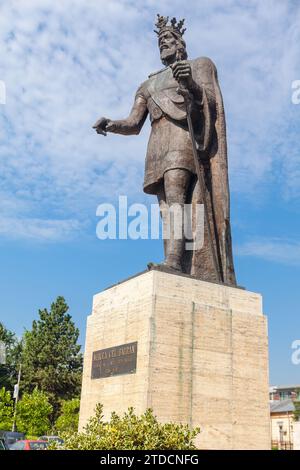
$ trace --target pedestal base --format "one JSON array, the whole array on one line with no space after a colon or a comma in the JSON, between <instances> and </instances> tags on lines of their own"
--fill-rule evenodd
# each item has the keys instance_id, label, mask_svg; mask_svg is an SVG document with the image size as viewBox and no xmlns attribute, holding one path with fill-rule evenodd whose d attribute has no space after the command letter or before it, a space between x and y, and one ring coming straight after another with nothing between
<instances>
[{"instance_id":1,"label":"pedestal base","mask_svg":"<svg viewBox=\"0 0 300 470\"><path fill-rule=\"evenodd\" d=\"M196 441L197 447L201 449L270 449L270 423L268 389L268 349L267 322L262 312L262 300L260 295L236 288L205 282L188 277L153 270L139 275L101 292L94 297L92 314L88 317L79 428L83 428L98 402L104 405L105 418L109 418L111 412L123 413L132 405L139 414L151 407L161 422L172 421L186 423L192 426L200 426L201 432ZM118 355L130 353L130 348L109 350L93 356L93 352L137 342L137 358L135 371L133 356L128 359L133 364L130 373L99 378L91 378L93 361L93 376L125 372ZM95 374L95 367L102 367L101 374Z\"/></svg>"}]
</instances>

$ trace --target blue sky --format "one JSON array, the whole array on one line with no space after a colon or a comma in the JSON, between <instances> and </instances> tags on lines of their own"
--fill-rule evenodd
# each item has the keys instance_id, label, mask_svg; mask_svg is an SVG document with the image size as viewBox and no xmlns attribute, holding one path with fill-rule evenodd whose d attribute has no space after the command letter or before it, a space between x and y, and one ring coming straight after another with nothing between
<instances>
[{"instance_id":1,"label":"blue sky","mask_svg":"<svg viewBox=\"0 0 300 470\"><path fill-rule=\"evenodd\" d=\"M270 348L270 380L273 384L300 383L300 367L291 363L291 343L300 337L300 298L299 279L300 263L299 216L300 182L299 105L292 105L292 80L300 80L300 6L297 1L259 0L146 1L116 0L84 0L57 2L48 0L0 1L0 80L6 81L6 105L0 105L0 320L19 335L30 326L39 309L49 305L57 295L65 295L84 342L86 316L91 312L92 295L109 285L144 270L148 260L159 261L162 257L161 241L101 241L96 238L96 207L103 202L114 202L119 195L128 195L129 201L150 204L154 199L142 193L143 170L149 127L147 123L139 137L109 136L105 138L96 135L90 127L102 115L114 118L126 117L137 87L152 72L161 68L153 25L157 13L186 18L186 41L190 58L209 56L217 65L226 110L230 169L232 226L236 269L239 285L263 294L265 311L269 320Z\"/></svg>"}]
</instances>

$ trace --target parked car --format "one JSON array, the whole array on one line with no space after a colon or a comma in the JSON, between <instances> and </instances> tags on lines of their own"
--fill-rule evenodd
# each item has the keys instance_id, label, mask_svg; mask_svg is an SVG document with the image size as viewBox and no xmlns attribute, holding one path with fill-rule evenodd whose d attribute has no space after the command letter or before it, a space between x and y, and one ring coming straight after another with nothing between
<instances>
[{"instance_id":1,"label":"parked car","mask_svg":"<svg viewBox=\"0 0 300 470\"><path fill-rule=\"evenodd\" d=\"M37 439L49 442L54 441L58 443L58 444L62 444L64 443L63 438L62 440L59 436L51 435L43 435L45 436L41 436Z\"/></svg>"},{"instance_id":2,"label":"parked car","mask_svg":"<svg viewBox=\"0 0 300 470\"><path fill-rule=\"evenodd\" d=\"M37 440L21 440L16 442L10 446L9 450L44 450L48 447L48 443L47 441Z\"/></svg>"},{"instance_id":3,"label":"parked car","mask_svg":"<svg viewBox=\"0 0 300 470\"><path fill-rule=\"evenodd\" d=\"M20 440L24 440L25 438L25 434L23 433L7 431L0 431L0 439L3 439L7 447L10 448L11 445Z\"/></svg>"},{"instance_id":4,"label":"parked car","mask_svg":"<svg viewBox=\"0 0 300 470\"><path fill-rule=\"evenodd\" d=\"M2 438L0 438L0 451L3 450L9 450L7 445L6 444L5 440Z\"/></svg>"}]
</instances>

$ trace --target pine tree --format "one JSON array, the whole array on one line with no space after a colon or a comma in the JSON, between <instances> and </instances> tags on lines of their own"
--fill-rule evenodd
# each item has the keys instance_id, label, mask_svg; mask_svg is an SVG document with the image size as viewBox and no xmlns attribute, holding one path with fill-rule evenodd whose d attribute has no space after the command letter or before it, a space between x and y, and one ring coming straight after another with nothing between
<instances>
[{"instance_id":1,"label":"pine tree","mask_svg":"<svg viewBox=\"0 0 300 470\"><path fill-rule=\"evenodd\" d=\"M69 308L63 297L58 297L56 301L52 304L49 312L47 309L39 310L39 320L33 322L31 331L26 331L24 337L24 345L22 357L22 370L21 391L32 392L36 387L47 394L53 407L52 422L57 418L59 408L62 400L66 400L78 397L80 393L82 370L82 356L80 352L80 347L77 343L79 332L71 318L71 315L67 313Z\"/></svg>"}]
</instances>

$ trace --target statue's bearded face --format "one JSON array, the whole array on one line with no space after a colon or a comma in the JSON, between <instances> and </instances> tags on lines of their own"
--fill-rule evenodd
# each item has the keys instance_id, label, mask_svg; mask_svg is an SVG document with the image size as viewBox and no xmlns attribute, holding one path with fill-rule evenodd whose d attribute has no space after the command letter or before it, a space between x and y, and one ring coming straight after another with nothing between
<instances>
[{"instance_id":1,"label":"statue's bearded face","mask_svg":"<svg viewBox=\"0 0 300 470\"><path fill-rule=\"evenodd\" d=\"M158 44L160 52L161 61L165 64L169 64L175 61L176 59L176 54L178 46L178 42L177 40L171 32L167 30L163 32L159 35Z\"/></svg>"}]
</instances>

